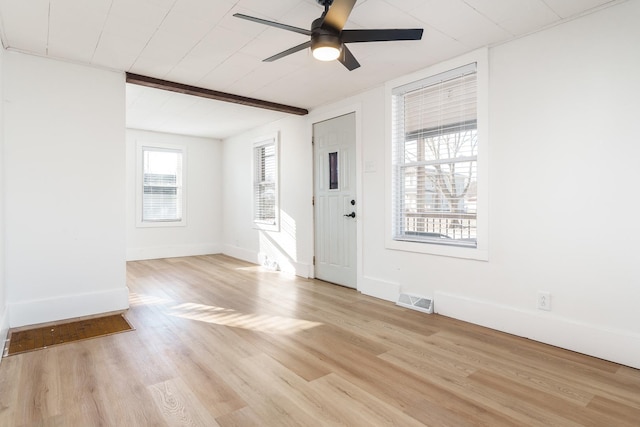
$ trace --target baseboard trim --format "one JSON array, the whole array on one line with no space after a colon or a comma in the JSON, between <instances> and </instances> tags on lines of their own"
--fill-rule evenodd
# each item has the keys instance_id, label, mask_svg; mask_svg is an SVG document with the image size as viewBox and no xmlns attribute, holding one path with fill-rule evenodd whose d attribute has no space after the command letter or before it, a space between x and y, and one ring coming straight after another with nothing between
<instances>
[{"instance_id":1,"label":"baseboard trim","mask_svg":"<svg viewBox=\"0 0 640 427\"><path fill-rule=\"evenodd\" d=\"M397 283L387 281L366 276L363 276L359 281L357 289L360 292L366 295L393 302L396 301L400 293L400 285Z\"/></svg>"},{"instance_id":2,"label":"baseboard trim","mask_svg":"<svg viewBox=\"0 0 640 427\"><path fill-rule=\"evenodd\" d=\"M640 335L629 331L609 329L560 317L551 312L528 311L484 301L442 292L434 292L434 308L436 313L555 346L640 369Z\"/></svg>"},{"instance_id":3,"label":"baseboard trim","mask_svg":"<svg viewBox=\"0 0 640 427\"><path fill-rule=\"evenodd\" d=\"M222 251L223 254L241 260L259 265L264 265L267 259L267 264L272 261L275 261L278 265L280 271L305 278L311 277L310 264L293 261L285 257L274 257L261 252L257 252L243 248L238 247L231 245L224 245Z\"/></svg>"},{"instance_id":4,"label":"baseboard trim","mask_svg":"<svg viewBox=\"0 0 640 427\"><path fill-rule=\"evenodd\" d=\"M133 261L153 259L170 258L188 256L192 256L213 254L217 254L222 252L220 244L201 244L199 245L173 245L149 247L137 248L127 248L126 253L126 257L127 261Z\"/></svg>"},{"instance_id":5,"label":"baseboard trim","mask_svg":"<svg viewBox=\"0 0 640 427\"><path fill-rule=\"evenodd\" d=\"M294 262L292 264L295 270L294 274L297 276L307 279L311 277L312 277L311 265L306 263Z\"/></svg>"},{"instance_id":6,"label":"baseboard trim","mask_svg":"<svg viewBox=\"0 0 640 427\"><path fill-rule=\"evenodd\" d=\"M259 264L258 254L257 252L231 245L225 244L222 249L222 253L231 257L255 264Z\"/></svg>"},{"instance_id":7,"label":"baseboard trim","mask_svg":"<svg viewBox=\"0 0 640 427\"><path fill-rule=\"evenodd\" d=\"M9 304L9 327L18 327L92 315L117 311L126 310L129 306L128 302L129 292L127 286L111 290L91 293L67 295L59 297L13 303Z\"/></svg>"},{"instance_id":8,"label":"baseboard trim","mask_svg":"<svg viewBox=\"0 0 640 427\"><path fill-rule=\"evenodd\" d=\"M260 252L256 254L257 264L268 267L273 265L273 262L277 263L278 269L283 272L305 278L310 278L309 264L302 263L290 260L288 257L282 256L275 256Z\"/></svg>"},{"instance_id":9,"label":"baseboard trim","mask_svg":"<svg viewBox=\"0 0 640 427\"><path fill-rule=\"evenodd\" d=\"M2 352L4 350L8 336L10 326L9 311L7 306L5 306L2 316L0 320L0 343L2 343ZM0 354L0 364L2 361L4 355Z\"/></svg>"}]
</instances>

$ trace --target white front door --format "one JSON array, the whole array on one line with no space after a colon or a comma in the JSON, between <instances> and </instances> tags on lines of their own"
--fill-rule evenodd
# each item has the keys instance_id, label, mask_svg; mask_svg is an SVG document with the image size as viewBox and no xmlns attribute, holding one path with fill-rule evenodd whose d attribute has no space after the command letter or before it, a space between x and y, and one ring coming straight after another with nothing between
<instances>
[{"instance_id":1,"label":"white front door","mask_svg":"<svg viewBox=\"0 0 640 427\"><path fill-rule=\"evenodd\" d=\"M349 287L356 288L356 226L357 216L355 140L355 112L346 115L313 124L314 158L314 204L315 226L315 278Z\"/></svg>"}]
</instances>

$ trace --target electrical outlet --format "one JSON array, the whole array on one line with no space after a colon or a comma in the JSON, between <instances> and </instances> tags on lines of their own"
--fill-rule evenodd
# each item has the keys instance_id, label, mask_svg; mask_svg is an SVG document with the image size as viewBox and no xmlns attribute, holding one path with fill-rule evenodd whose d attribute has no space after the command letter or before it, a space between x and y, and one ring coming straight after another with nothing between
<instances>
[{"instance_id":1,"label":"electrical outlet","mask_svg":"<svg viewBox=\"0 0 640 427\"><path fill-rule=\"evenodd\" d=\"M542 291L538 291L538 303L537 305L538 309L543 310L550 311L551 309L551 296L550 292Z\"/></svg>"}]
</instances>

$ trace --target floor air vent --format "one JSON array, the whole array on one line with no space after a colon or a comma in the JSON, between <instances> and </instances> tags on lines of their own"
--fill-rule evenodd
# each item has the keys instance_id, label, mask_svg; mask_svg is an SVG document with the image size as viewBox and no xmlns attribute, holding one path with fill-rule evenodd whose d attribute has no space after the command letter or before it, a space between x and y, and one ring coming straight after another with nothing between
<instances>
[{"instance_id":1,"label":"floor air vent","mask_svg":"<svg viewBox=\"0 0 640 427\"><path fill-rule=\"evenodd\" d=\"M396 304L404 307L424 312L429 314L433 313L433 300L423 297L406 293L401 293Z\"/></svg>"}]
</instances>

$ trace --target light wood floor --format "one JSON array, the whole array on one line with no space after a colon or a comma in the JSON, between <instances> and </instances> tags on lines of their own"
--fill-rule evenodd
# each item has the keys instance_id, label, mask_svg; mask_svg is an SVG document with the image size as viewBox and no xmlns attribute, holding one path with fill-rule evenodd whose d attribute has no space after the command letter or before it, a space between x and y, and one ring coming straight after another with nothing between
<instances>
[{"instance_id":1,"label":"light wood floor","mask_svg":"<svg viewBox=\"0 0 640 427\"><path fill-rule=\"evenodd\" d=\"M231 258L217 255L128 263L128 282L131 292L131 308L125 315L138 330L5 358L0 365L0 426L147 426L156 425L247 426L381 426L385 425L408 426L640 426L640 371L439 316L412 311L323 282L283 276Z\"/></svg>"}]
</instances>

